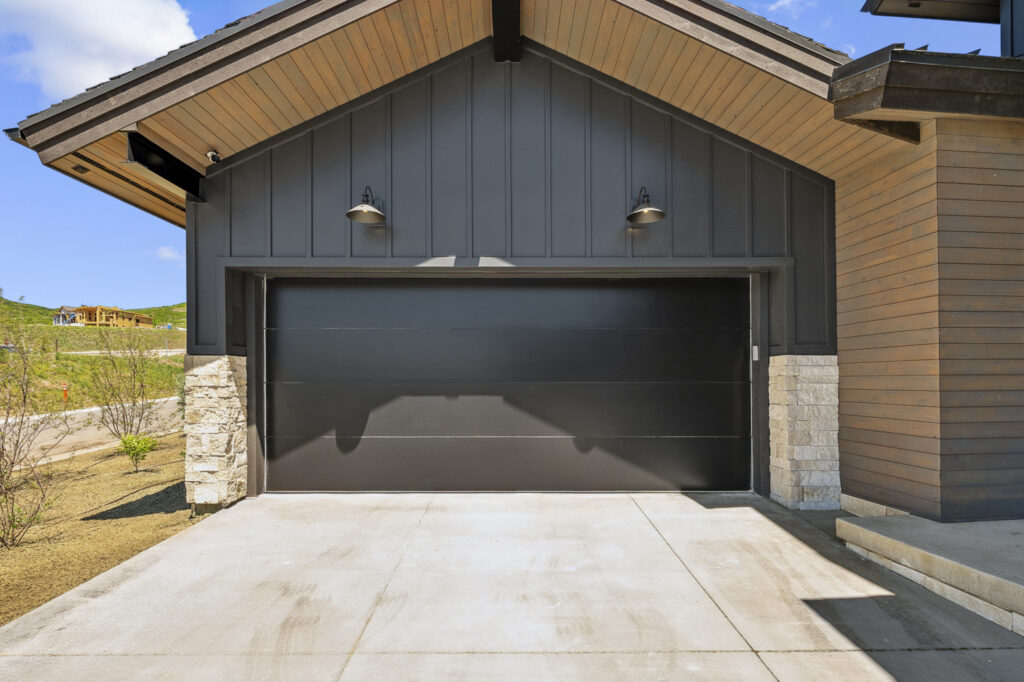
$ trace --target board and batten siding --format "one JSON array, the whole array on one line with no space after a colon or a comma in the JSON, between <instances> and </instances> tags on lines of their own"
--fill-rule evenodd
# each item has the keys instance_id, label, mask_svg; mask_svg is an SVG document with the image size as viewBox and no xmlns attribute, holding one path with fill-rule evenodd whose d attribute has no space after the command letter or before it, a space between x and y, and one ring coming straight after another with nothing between
<instances>
[{"instance_id":1,"label":"board and batten siding","mask_svg":"<svg viewBox=\"0 0 1024 682\"><path fill-rule=\"evenodd\" d=\"M844 492L943 521L1024 515L1024 149L1024 126L1015 123L939 120L923 125L921 145L892 155L837 181L837 310L840 375L840 457Z\"/></svg>"},{"instance_id":2,"label":"board and batten siding","mask_svg":"<svg viewBox=\"0 0 1024 682\"><path fill-rule=\"evenodd\" d=\"M191 352L225 352L225 309L231 307L232 269L298 274L315 268L320 275L378 268L424 271L424 266L467 268L510 265L520 269L573 271L603 267L620 275L647 267L684 274L765 273L771 283L773 352L834 353L833 182L542 48L530 47L519 63L496 63L485 42L223 162L203 182L203 202L190 202L188 216ZM352 223L344 217L368 184L389 218L384 228ZM663 222L630 230L625 219L643 185L668 216Z\"/></svg>"}]
</instances>

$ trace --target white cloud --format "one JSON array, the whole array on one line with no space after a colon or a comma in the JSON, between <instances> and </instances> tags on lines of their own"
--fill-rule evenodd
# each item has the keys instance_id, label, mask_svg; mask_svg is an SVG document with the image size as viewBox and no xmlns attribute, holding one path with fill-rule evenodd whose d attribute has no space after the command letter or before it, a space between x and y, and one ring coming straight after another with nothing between
<instances>
[{"instance_id":1,"label":"white cloud","mask_svg":"<svg viewBox=\"0 0 1024 682\"><path fill-rule=\"evenodd\" d=\"M185 268L185 256L177 248L170 246L160 246L154 253L159 260L179 263L181 268Z\"/></svg>"},{"instance_id":2,"label":"white cloud","mask_svg":"<svg viewBox=\"0 0 1024 682\"><path fill-rule=\"evenodd\" d=\"M781 12L786 12L796 19L802 11L815 5L817 0L776 0L767 6L767 10L772 13Z\"/></svg>"},{"instance_id":3,"label":"white cloud","mask_svg":"<svg viewBox=\"0 0 1024 682\"><path fill-rule=\"evenodd\" d=\"M855 46L851 44L843 44L842 49L847 55L851 57L855 56L857 50Z\"/></svg>"},{"instance_id":4,"label":"white cloud","mask_svg":"<svg viewBox=\"0 0 1024 682\"><path fill-rule=\"evenodd\" d=\"M0 0L0 36L25 47L1 57L0 61L13 70L16 78L37 84L48 98L64 99L196 39L185 10L174 0Z\"/></svg>"}]
</instances>

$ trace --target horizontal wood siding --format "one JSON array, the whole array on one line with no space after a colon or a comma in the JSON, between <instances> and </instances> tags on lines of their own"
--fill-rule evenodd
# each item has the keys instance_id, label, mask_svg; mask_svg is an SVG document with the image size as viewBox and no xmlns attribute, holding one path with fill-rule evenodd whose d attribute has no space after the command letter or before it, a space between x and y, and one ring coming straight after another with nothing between
<instances>
[{"instance_id":1,"label":"horizontal wood siding","mask_svg":"<svg viewBox=\"0 0 1024 682\"><path fill-rule=\"evenodd\" d=\"M923 125L923 142L913 150L893 152L869 164L859 164L836 182L838 341L840 369L840 456L844 492L944 521L1023 516L1024 512L1024 127L1021 123L945 119Z\"/></svg>"},{"instance_id":2,"label":"horizontal wood siding","mask_svg":"<svg viewBox=\"0 0 1024 682\"><path fill-rule=\"evenodd\" d=\"M942 436L942 517L947 520L1024 516L1024 123L942 120L937 123L938 268L940 273L939 298L940 420Z\"/></svg>"},{"instance_id":3,"label":"horizontal wood siding","mask_svg":"<svg viewBox=\"0 0 1024 682\"><path fill-rule=\"evenodd\" d=\"M940 515L941 495L938 216L935 126L925 125L920 146L893 151L867 166L859 166L836 182L836 260L838 343L840 375L840 458L843 492L905 509L934 518Z\"/></svg>"}]
</instances>

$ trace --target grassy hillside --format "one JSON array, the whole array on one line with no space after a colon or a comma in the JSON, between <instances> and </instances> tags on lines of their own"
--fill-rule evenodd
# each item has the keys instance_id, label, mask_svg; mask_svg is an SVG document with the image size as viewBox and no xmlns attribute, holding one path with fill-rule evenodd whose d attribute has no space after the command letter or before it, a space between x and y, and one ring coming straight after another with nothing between
<instances>
[{"instance_id":1,"label":"grassy hillside","mask_svg":"<svg viewBox=\"0 0 1024 682\"><path fill-rule=\"evenodd\" d=\"M131 309L131 312L135 312L147 315L153 318L154 325L158 326L162 326L170 323L175 328L186 326L186 313L187 309L186 302L174 305L137 309Z\"/></svg>"},{"instance_id":2,"label":"grassy hillside","mask_svg":"<svg viewBox=\"0 0 1024 682\"><path fill-rule=\"evenodd\" d=\"M96 403L89 395L89 387L93 381L92 374L106 371L108 360L103 357L62 353L58 356L47 354L35 357L31 366L32 386L40 411L59 411L63 405L62 384L67 383L69 397L66 409L78 409L92 406ZM179 383L183 380L184 367L183 356L158 357L147 365L145 376L148 395L153 399L177 395Z\"/></svg>"},{"instance_id":3,"label":"grassy hillside","mask_svg":"<svg viewBox=\"0 0 1024 682\"><path fill-rule=\"evenodd\" d=\"M103 347L101 343L101 334L133 334L133 328L115 329L92 327L63 327L51 325L32 327L31 337L36 348L48 351L58 350L62 352L99 350ZM174 349L186 347L186 332L178 330L154 329L138 329L139 333L145 334L153 348L167 348Z\"/></svg>"},{"instance_id":4,"label":"grassy hillside","mask_svg":"<svg viewBox=\"0 0 1024 682\"><path fill-rule=\"evenodd\" d=\"M27 324L52 324L52 317L57 310L2 298L0 304L6 307L12 312L22 319Z\"/></svg>"},{"instance_id":5,"label":"grassy hillside","mask_svg":"<svg viewBox=\"0 0 1024 682\"><path fill-rule=\"evenodd\" d=\"M131 312L138 312L152 317L156 326L162 326L169 323L176 328L186 326L186 317L187 307L185 302L173 305L136 309L130 309ZM27 324L52 324L52 316L56 313L56 309L52 309L27 303L0 298L2 305L7 306L9 311L13 312Z\"/></svg>"}]
</instances>

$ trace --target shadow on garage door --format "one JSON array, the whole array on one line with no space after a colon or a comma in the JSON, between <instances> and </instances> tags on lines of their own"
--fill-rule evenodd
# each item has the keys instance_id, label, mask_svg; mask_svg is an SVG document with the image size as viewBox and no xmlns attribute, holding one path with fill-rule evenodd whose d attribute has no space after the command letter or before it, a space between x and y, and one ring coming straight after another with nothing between
<instances>
[{"instance_id":1,"label":"shadow on garage door","mask_svg":"<svg viewBox=\"0 0 1024 682\"><path fill-rule=\"evenodd\" d=\"M267 307L267 491L745 490L750 488L749 284L746 278L720 279L487 279L278 279L269 281Z\"/></svg>"}]
</instances>

